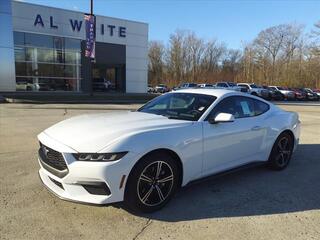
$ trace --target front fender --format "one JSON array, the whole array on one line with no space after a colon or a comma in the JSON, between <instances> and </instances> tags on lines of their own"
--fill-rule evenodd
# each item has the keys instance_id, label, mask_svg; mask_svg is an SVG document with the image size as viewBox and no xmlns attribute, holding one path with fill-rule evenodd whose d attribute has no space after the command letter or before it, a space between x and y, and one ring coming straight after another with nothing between
<instances>
[{"instance_id":1,"label":"front fender","mask_svg":"<svg viewBox=\"0 0 320 240\"><path fill-rule=\"evenodd\" d=\"M190 181L201 176L203 156L203 145L202 126L201 122L194 122L193 124L186 126L162 129L146 130L147 131L133 133L120 139L111 145L100 151L101 152L118 152L127 151L135 153L135 158L131 160L132 167L145 155L150 152L157 149L168 149L176 153L179 157L181 161L183 169L183 178L182 185L186 184Z\"/></svg>"}]
</instances>

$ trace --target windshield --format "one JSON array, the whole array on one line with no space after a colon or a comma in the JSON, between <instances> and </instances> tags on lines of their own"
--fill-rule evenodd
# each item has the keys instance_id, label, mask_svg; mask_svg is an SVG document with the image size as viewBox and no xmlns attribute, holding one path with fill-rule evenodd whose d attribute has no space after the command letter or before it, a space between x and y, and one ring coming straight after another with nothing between
<instances>
[{"instance_id":1,"label":"windshield","mask_svg":"<svg viewBox=\"0 0 320 240\"><path fill-rule=\"evenodd\" d=\"M259 88L257 85L253 84L251 84L250 87L253 88Z\"/></svg>"},{"instance_id":2,"label":"windshield","mask_svg":"<svg viewBox=\"0 0 320 240\"><path fill-rule=\"evenodd\" d=\"M234 84L236 83L228 82L228 84L230 87L234 87L238 85Z\"/></svg>"},{"instance_id":3,"label":"windshield","mask_svg":"<svg viewBox=\"0 0 320 240\"><path fill-rule=\"evenodd\" d=\"M198 84L191 83L190 82L189 87L196 87L197 85Z\"/></svg>"},{"instance_id":4,"label":"windshield","mask_svg":"<svg viewBox=\"0 0 320 240\"><path fill-rule=\"evenodd\" d=\"M140 108L138 111L148 113L166 116L171 119L176 119L193 121L197 121L214 101L215 101L216 97L214 96L201 94L187 93L169 93L160 96L152 100L148 103Z\"/></svg>"},{"instance_id":5,"label":"windshield","mask_svg":"<svg viewBox=\"0 0 320 240\"><path fill-rule=\"evenodd\" d=\"M282 87L278 87L279 90L286 90Z\"/></svg>"}]
</instances>

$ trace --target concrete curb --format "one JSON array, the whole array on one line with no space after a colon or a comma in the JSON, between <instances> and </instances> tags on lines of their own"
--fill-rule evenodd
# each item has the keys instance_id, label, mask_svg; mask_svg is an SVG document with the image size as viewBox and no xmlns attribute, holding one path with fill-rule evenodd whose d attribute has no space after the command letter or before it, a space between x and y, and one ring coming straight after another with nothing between
<instances>
[{"instance_id":1,"label":"concrete curb","mask_svg":"<svg viewBox=\"0 0 320 240\"><path fill-rule=\"evenodd\" d=\"M95 99L91 99L71 100L39 100L21 99L5 98L6 103L16 103L35 104L127 104L138 103L138 104L142 103L146 103L150 99L140 100L133 99L121 100L109 100Z\"/></svg>"},{"instance_id":2,"label":"concrete curb","mask_svg":"<svg viewBox=\"0 0 320 240\"><path fill-rule=\"evenodd\" d=\"M145 94L123 93L95 93L92 95L85 93L64 93L60 92L54 93L48 92L32 92L28 93L22 92L8 92L6 93L0 92L1 95L5 98L8 103L21 103L38 104L57 103L76 104L86 104L84 103L93 104L104 104L102 103L109 104L115 103L116 104L123 103L121 104L132 103L144 103L159 95L155 94Z\"/></svg>"}]
</instances>

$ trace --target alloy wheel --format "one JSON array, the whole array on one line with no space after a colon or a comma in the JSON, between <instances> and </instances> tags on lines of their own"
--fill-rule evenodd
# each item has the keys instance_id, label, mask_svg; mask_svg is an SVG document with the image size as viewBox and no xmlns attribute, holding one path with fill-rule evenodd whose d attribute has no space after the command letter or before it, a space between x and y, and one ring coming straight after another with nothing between
<instances>
[{"instance_id":1,"label":"alloy wheel","mask_svg":"<svg viewBox=\"0 0 320 240\"><path fill-rule=\"evenodd\" d=\"M169 164L163 161L155 161L145 167L140 176L138 180L137 188L137 192L139 199L144 205L149 206L156 206L161 204L167 199L171 192L174 181L174 176L173 171Z\"/></svg>"},{"instance_id":2,"label":"alloy wheel","mask_svg":"<svg viewBox=\"0 0 320 240\"><path fill-rule=\"evenodd\" d=\"M278 141L277 148L277 153L275 159L275 160L279 166L279 167L283 167L287 165L290 159L292 148L291 150L291 146L289 143L289 139L285 136Z\"/></svg>"}]
</instances>

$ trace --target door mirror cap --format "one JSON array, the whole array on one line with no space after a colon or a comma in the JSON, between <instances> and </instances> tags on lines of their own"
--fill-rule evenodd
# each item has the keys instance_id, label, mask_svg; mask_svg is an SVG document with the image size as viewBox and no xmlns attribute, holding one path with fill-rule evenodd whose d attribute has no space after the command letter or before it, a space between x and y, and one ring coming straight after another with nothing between
<instances>
[{"instance_id":1,"label":"door mirror cap","mask_svg":"<svg viewBox=\"0 0 320 240\"><path fill-rule=\"evenodd\" d=\"M209 123L214 124L219 123L234 122L235 119L233 115L228 113L219 113L215 118L211 118L209 119Z\"/></svg>"}]
</instances>

